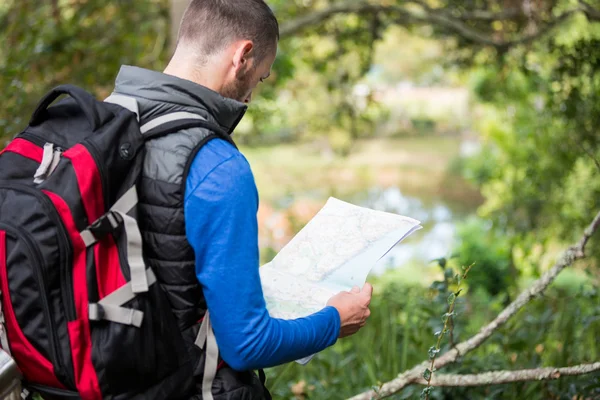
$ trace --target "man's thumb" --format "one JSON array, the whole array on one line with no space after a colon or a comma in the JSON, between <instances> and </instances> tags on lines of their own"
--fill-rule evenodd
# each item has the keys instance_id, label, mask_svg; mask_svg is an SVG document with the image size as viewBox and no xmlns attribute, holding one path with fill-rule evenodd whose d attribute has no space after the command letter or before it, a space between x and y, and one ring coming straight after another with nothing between
<instances>
[{"instance_id":1,"label":"man's thumb","mask_svg":"<svg viewBox=\"0 0 600 400\"><path fill-rule=\"evenodd\" d=\"M369 283L365 283L361 292L369 296L370 297L372 296L373 288L371 284Z\"/></svg>"}]
</instances>

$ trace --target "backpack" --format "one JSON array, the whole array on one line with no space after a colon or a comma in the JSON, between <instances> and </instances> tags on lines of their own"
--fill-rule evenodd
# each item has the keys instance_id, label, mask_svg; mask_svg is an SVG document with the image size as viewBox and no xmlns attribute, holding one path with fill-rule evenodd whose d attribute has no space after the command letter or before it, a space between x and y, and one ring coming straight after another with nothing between
<instances>
[{"instance_id":1,"label":"backpack","mask_svg":"<svg viewBox=\"0 0 600 400\"><path fill-rule=\"evenodd\" d=\"M52 90L41 100L26 129L15 137L0 154L0 338L2 349L11 354L22 373L24 387L30 392L38 392L46 399L185 399L194 392L193 363L164 293L152 270L145 266L140 232L136 220L137 184L144 158L144 144L147 140L192 127L204 127L225 135L219 127L194 114L181 112L158 116L140 127L136 99L117 95L100 102L83 89L70 85L62 85ZM207 343L204 383L209 385L205 398L210 398L211 369L216 367L217 350L209 319L205 318L196 341L199 347ZM51 106L62 94L70 97Z\"/></svg>"}]
</instances>

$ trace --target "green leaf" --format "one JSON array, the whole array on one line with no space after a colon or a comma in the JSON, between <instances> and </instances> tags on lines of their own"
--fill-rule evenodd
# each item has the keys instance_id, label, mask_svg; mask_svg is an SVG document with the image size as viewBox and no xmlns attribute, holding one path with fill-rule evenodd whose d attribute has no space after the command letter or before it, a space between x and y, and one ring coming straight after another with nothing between
<instances>
[{"instance_id":1,"label":"green leaf","mask_svg":"<svg viewBox=\"0 0 600 400\"><path fill-rule=\"evenodd\" d=\"M455 293L451 293L448 298L448 303L449 305L453 304L456 298L456 294Z\"/></svg>"},{"instance_id":2,"label":"green leaf","mask_svg":"<svg viewBox=\"0 0 600 400\"><path fill-rule=\"evenodd\" d=\"M431 393L432 387L428 387L424 388L420 395L420 399L426 399L429 395Z\"/></svg>"},{"instance_id":3,"label":"green leaf","mask_svg":"<svg viewBox=\"0 0 600 400\"><path fill-rule=\"evenodd\" d=\"M456 294L454 295L458 297L463 290L462 288L460 289L456 292L453 294Z\"/></svg>"},{"instance_id":4,"label":"green leaf","mask_svg":"<svg viewBox=\"0 0 600 400\"><path fill-rule=\"evenodd\" d=\"M455 315L455 313L453 312L449 313L445 313L442 317L442 321L445 323L448 319L449 318Z\"/></svg>"},{"instance_id":5,"label":"green leaf","mask_svg":"<svg viewBox=\"0 0 600 400\"><path fill-rule=\"evenodd\" d=\"M430 369L426 369L423 373L423 375L422 375L425 380L429 381L431 378L432 373Z\"/></svg>"},{"instance_id":6,"label":"green leaf","mask_svg":"<svg viewBox=\"0 0 600 400\"><path fill-rule=\"evenodd\" d=\"M446 283L441 281L435 281L431 284L430 288L437 291L442 292L446 291L447 287Z\"/></svg>"},{"instance_id":7,"label":"green leaf","mask_svg":"<svg viewBox=\"0 0 600 400\"><path fill-rule=\"evenodd\" d=\"M442 331L440 329L438 332L437 330L434 334L435 337L436 335L436 337L440 335L441 335Z\"/></svg>"},{"instance_id":8,"label":"green leaf","mask_svg":"<svg viewBox=\"0 0 600 400\"><path fill-rule=\"evenodd\" d=\"M437 261L438 264L442 270L445 270L446 264L447 266L447 262L446 258L442 258L444 257L440 258L432 261Z\"/></svg>"},{"instance_id":9,"label":"green leaf","mask_svg":"<svg viewBox=\"0 0 600 400\"><path fill-rule=\"evenodd\" d=\"M453 274L453 270L450 268L446 268L444 272L445 279L448 280L452 279Z\"/></svg>"},{"instance_id":10,"label":"green leaf","mask_svg":"<svg viewBox=\"0 0 600 400\"><path fill-rule=\"evenodd\" d=\"M460 285L462 278L460 274L456 274L455 276L455 280L458 285Z\"/></svg>"},{"instance_id":11,"label":"green leaf","mask_svg":"<svg viewBox=\"0 0 600 400\"><path fill-rule=\"evenodd\" d=\"M428 353L430 359L432 359L434 358L436 354L440 352L441 351L434 346L433 346L429 348Z\"/></svg>"}]
</instances>

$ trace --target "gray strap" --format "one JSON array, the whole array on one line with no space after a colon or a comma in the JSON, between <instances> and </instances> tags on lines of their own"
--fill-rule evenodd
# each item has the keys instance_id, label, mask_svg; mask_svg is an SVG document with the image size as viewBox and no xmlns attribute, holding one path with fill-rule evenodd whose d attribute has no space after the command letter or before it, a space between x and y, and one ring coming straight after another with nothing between
<instances>
[{"instance_id":1,"label":"gray strap","mask_svg":"<svg viewBox=\"0 0 600 400\"><path fill-rule=\"evenodd\" d=\"M116 212L120 214L125 214L129 212L137 205L138 201L137 191L136 186L132 186L127 192L118 199L108 213L101 217L104 218L106 215L114 229L117 227L119 223L111 212ZM96 243L97 241L92 233L87 229L80 233L85 244L87 248L88 247Z\"/></svg>"},{"instance_id":2,"label":"gray strap","mask_svg":"<svg viewBox=\"0 0 600 400\"><path fill-rule=\"evenodd\" d=\"M61 154L60 150L55 149L53 155L52 162L46 175L46 177L48 177L54 172L60 161Z\"/></svg>"},{"instance_id":3,"label":"gray strap","mask_svg":"<svg viewBox=\"0 0 600 400\"><path fill-rule=\"evenodd\" d=\"M1 301L2 293L0 290L0 344L3 350L10 355L11 355L10 347L9 347L7 334L6 331L5 320Z\"/></svg>"},{"instance_id":4,"label":"gray strap","mask_svg":"<svg viewBox=\"0 0 600 400\"><path fill-rule=\"evenodd\" d=\"M105 305L114 305L121 306L126 303L133 299L137 295L133 291L130 283L129 283L116 290L109 295L100 300L98 304ZM154 284L157 280L155 274L151 269L147 269L146 272L147 281L150 286Z\"/></svg>"},{"instance_id":5,"label":"gray strap","mask_svg":"<svg viewBox=\"0 0 600 400\"><path fill-rule=\"evenodd\" d=\"M209 315L208 311L207 311L202 322L195 341L195 345L201 349L204 349L204 347L207 337L207 320L209 316Z\"/></svg>"},{"instance_id":6,"label":"gray strap","mask_svg":"<svg viewBox=\"0 0 600 400\"><path fill-rule=\"evenodd\" d=\"M205 118L197 114L186 112L175 112L158 117L148 122L140 127L141 134L144 134L161 125L171 122L181 120L189 119L193 119L206 120Z\"/></svg>"},{"instance_id":7,"label":"gray strap","mask_svg":"<svg viewBox=\"0 0 600 400\"><path fill-rule=\"evenodd\" d=\"M195 344L202 349L204 349L204 342L206 342L205 355L205 362L202 386L202 400L213 400L212 391L212 384L217 373L219 352L215 335L210 320L209 312L207 311L205 315L196 338Z\"/></svg>"},{"instance_id":8,"label":"gray strap","mask_svg":"<svg viewBox=\"0 0 600 400\"><path fill-rule=\"evenodd\" d=\"M103 101L110 103L119 105L127 109L136 114L138 122L140 118L139 107L137 100L135 98L121 94L113 93L107 98Z\"/></svg>"},{"instance_id":9,"label":"gray strap","mask_svg":"<svg viewBox=\"0 0 600 400\"><path fill-rule=\"evenodd\" d=\"M126 308L112 305L101 305L97 303L89 304L89 318L93 320L101 320L101 319L115 322L126 325L131 325L139 328L142 324L144 315L142 311L130 308Z\"/></svg>"},{"instance_id":10,"label":"gray strap","mask_svg":"<svg viewBox=\"0 0 600 400\"><path fill-rule=\"evenodd\" d=\"M140 327L143 321L143 312L138 310L121 307L124 304L135 298L136 294L132 291L131 283L126 284L98 302L89 304L89 318L92 320L106 320L123 324ZM149 285L156 283L156 277L152 270L148 269L146 273Z\"/></svg>"},{"instance_id":11,"label":"gray strap","mask_svg":"<svg viewBox=\"0 0 600 400\"><path fill-rule=\"evenodd\" d=\"M137 221L132 217L120 211L115 211L123 218L127 240L127 256L130 269L132 289L134 293L142 293L148 291L148 283L145 271L146 267L144 262L142 250L142 238Z\"/></svg>"},{"instance_id":12,"label":"gray strap","mask_svg":"<svg viewBox=\"0 0 600 400\"><path fill-rule=\"evenodd\" d=\"M96 237L93 234L89 229L85 229L85 230L80 232L80 235L84 243L87 247L94 245L97 241ZM111 225L114 230L120 225L120 222L114 214L114 211L111 210L100 218L106 218Z\"/></svg>"},{"instance_id":13,"label":"gray strap","mask_svg":"<svg viewBox=\"0 0 600 400\"><path fill-rule=\"evenodd\" d=\"M127 239L127 254L131 275L131 282L134 293L142 293L148 291L148 284L145 271L146 269L142 252L142 238L137 221L132 217L126 214L136 206L138 199L136 186L132 186L113 206L104 217L108 218L114 228L119 224L113 213L119 214L123 220ZM87 229L80 233L87 248L96 243L96 237Z\"/></svg>"},{"instance_id":14,"label":"gray strap","mask_svg":"<svg viewBox=\"0 0 600 400\"><path fill-rule=\"evenodd\" d=\"M123 213L128 213L137 205L138 201L137 191L136 186L132 186L121 198L117 200L111 209L113 211L117 211Z\"/></svg>"},{"instance_id":15,"label":"gray strap","mask_svg":"<svg viewBox=\"0 0 600 400\"><path fill-rule=\"evenodd\" d=\"M96 243L96 239L92 233L88 230L87 229L81 232L80 233L81 237L86 247L89 247Z\"/></svg>"}]
</instances>

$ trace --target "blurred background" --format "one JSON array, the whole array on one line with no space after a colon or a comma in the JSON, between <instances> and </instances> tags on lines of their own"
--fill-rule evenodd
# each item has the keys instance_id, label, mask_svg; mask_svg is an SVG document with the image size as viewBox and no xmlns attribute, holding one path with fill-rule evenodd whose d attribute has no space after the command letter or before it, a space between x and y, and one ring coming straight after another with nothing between
<instances>
[{"instance_id":1,"label":"blurred background","mask_svg":"<svg viewBox=\"0 0 600 400\"><path fill-rule=\"evenodd\" d=\"M376 386L426 358L428 348L434 346L454 274L463 266L475 264L465 284L466 294L458 299L452 334L444 343L443 350L477 332L556 260L561 251L577 240L600 207L600 2L568 0L383 0L371 1L269 0L281 24L282 36L272 77L262 86L234 137L253 167L261 198L259 211L261 263L267 263L332 195L355 204L406 215L421 220L425 228L395 248L375 266L370 280L377 287L370 324L353 338L339 342L303 367L294 363L268 370L269 385L276 399L341 399ZM172 41L187 0L0 0L0 149L25 126L40 96L57 84L74 83L104 98L111 92L120 65L129 64L162 71L171 55ZM599 237L591 241L587 259L565 270L542 297L534 300L485 344L446 371L460 373L581 364L600 360ZM558 380L473 388L434 389L433 399L600 399L600 374ZM421 388L409 387L392 398L418 398Z\"/></svg>"}]
</instances>

